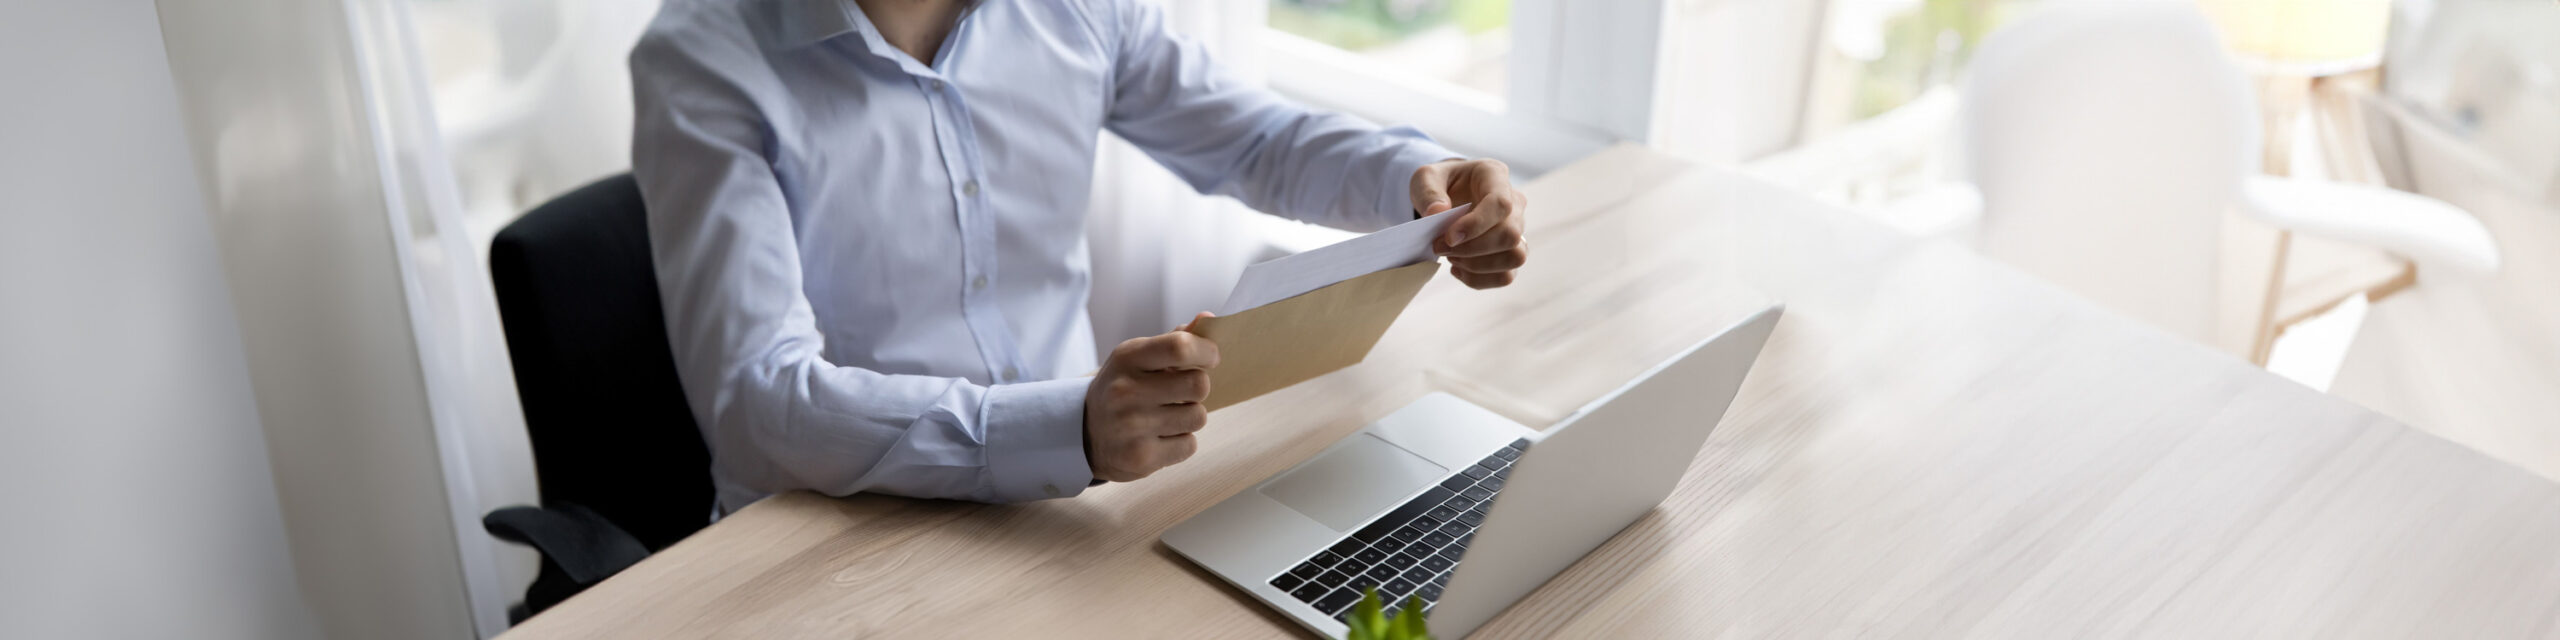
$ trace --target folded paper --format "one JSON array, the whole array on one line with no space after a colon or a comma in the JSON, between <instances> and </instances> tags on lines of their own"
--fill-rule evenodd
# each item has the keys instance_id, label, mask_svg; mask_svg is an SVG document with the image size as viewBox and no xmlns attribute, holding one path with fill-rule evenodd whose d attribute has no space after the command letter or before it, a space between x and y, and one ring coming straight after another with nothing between
<instances>
[{"instance_id":1,"label":"folded paper","mask_svg":"<svg viewBox=\"0 0 2560 640\"><path fill-rule=\"evenodd\" d=\"M1218 316L1197 320L1189 330L1218 344L1221 362L1211 372L1211 392L1204 404L1212 412L1361 362L1402 311L1438 269L1439 262L1432 260L1370 273L1231 315Z\"/></svg>"}]
</instances>

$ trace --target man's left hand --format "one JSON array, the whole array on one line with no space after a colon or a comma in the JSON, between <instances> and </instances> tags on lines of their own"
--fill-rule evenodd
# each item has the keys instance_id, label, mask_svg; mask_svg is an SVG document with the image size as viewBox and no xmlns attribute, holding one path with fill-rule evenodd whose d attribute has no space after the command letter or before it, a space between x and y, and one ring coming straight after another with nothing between
<instances>
[{"instance_id":1,"label":"man's left hand","mask_svg":"<svg viewBox=\"0 0 2560 640\"><path fill-rule=\"evenodd\" d=\"M1514 281L1514 271L1525 263L1524 232L1527 197L1512 185L1506 164L1490 159L1451 159L1419 167L1411 179L1411 198L1416 213L1422 216L1438 215L1463 202L1475 205L1447 226L1447 231L1433 242L1434 252L1449 259L1451 275L1472 288L1485 289L1506 286Z\"/></svg>"}]
</instances>

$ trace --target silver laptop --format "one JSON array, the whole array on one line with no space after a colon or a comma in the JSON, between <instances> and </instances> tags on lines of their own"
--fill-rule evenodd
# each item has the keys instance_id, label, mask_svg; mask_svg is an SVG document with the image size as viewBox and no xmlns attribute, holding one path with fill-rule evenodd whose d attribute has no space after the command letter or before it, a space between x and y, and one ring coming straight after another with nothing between
<instances>
[{"instance_id":1,"label":"silver laptop","mask_svg":"<svg viewBox=\"0 0 2560 640\"><path fill-rule=\"evenodd\" d=\"M1393 607L1409 594L1421 596L1434 635L1456 639L1472 631L1610 538L1668 496L1728 407L1783 310L1774 305L1686 349L1541 433L1447 394L1432 393L1346 437L1316 456L1185 521L1162 537L1169 547L1314 631L1339 638L1348 631L1341 619L1365 588L1374 586Z\"/></svg>"}]
</instances>

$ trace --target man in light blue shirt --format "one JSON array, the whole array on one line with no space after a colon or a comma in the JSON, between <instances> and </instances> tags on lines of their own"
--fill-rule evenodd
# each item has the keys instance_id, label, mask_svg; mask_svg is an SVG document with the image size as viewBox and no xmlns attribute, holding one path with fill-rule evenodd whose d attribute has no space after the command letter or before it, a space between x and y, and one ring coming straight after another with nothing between
<instances>
[{"instance_id":1,"label":"man in light blue shirt","mask_svg":"<svg viewBox=\"0 0 2560 640\"><path fill-rule=\"evenodd\" d=\"M1525 202L1498 161L1462 159L1409 128L1381 129L1351 117L1306 109L1226 76L1199 47L1170 30L1160 7L1130 0L669 0L631 57L636 99L635 172L644 194L671 344L689 402L710 446L723 512L791 488L1004 502L1072 496L1095 481L1132 481L1192 455L1217 345L1182 331L1121 343L1098 366L1085 305L1089 286L1084 225L1098 134L1106 129L1137 145L1200 191L1233 196L1261 211L1352 230L1372 230L1476 202L1437 244L1456 278L1477 289L1507 285L1526 256L1520 240Z\"/></svg>"}]
</instances>

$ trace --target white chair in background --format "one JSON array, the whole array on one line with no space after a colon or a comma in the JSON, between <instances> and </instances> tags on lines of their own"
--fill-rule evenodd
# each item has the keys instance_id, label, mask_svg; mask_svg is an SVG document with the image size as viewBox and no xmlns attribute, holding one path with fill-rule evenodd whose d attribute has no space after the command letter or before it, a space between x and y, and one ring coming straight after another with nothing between
<instances>
[{"instance_id":1,"label":"white chair in background","mask_svg":"<svg viewBox=\"0 0 2560 640\"><path fill-rule=\"evenodd\" d=\"M2256 345L2232 344L2231 316L2268 322L2273 304L2233 310L2222 269L2225 212L2232 209L2281 230L2370 246L2414 261L2432 273L2483 274L2497 270L2498 250L2485 229L2466 212L2438 200L2374 186L2258 175L2260 113L2250 87L2208 21L2190 4L2170 2L2058 3L1990 37L1975 56L1964 87L1959 129L1980 210L1979 250L2129 315L2191 338L2262 359L2271 331L2256 331Z\"/></svg>"}]
</instances>

